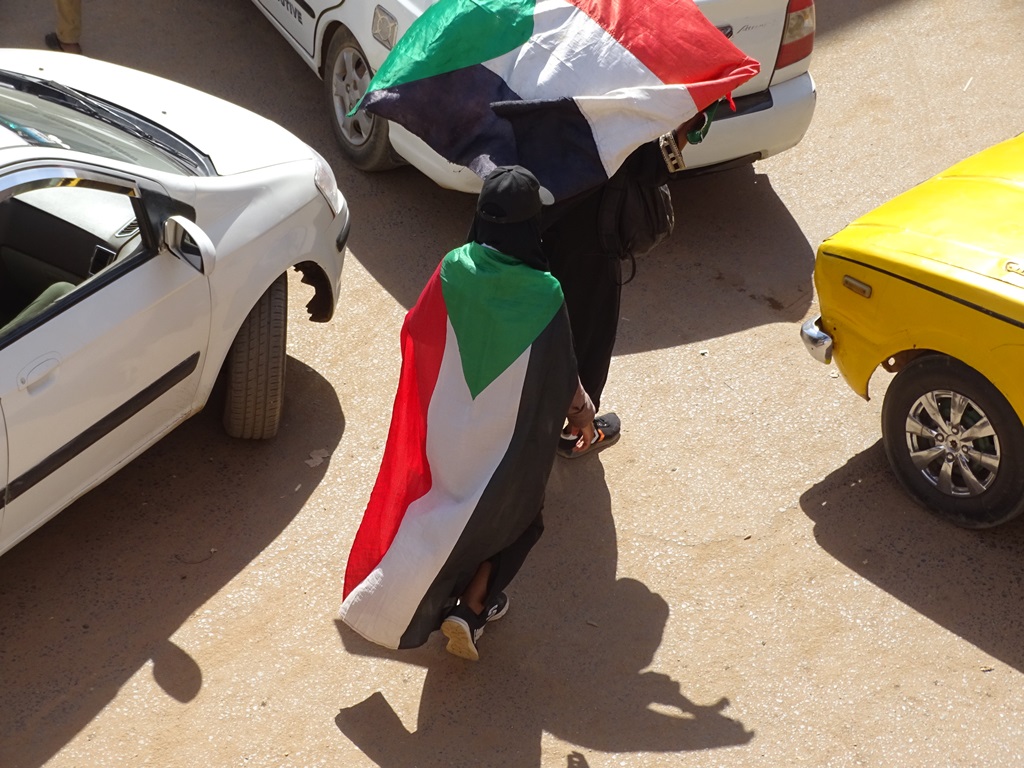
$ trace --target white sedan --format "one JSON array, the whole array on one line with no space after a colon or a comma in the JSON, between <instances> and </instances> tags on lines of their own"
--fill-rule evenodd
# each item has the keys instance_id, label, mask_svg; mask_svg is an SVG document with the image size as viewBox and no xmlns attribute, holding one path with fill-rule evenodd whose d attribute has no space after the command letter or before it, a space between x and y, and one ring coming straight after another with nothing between
<instances>
[{"instance_id":1,"label":"white sedan","mask_svg":"<svg viewBox=\"0 0 1024 768\"><path fill-rule=\"evenodd\" d=\"M326 108L342 150L358 169L378 172L408 162L443 187L468 192L478 192L481 181L470 169L449 163L403 127L361 111L350 117L348 113L364 94L374 74L402 34L435 0L390 0L343 2L332 0L252 0L309 66L323 79ZM721 169L762 159L796 146L810 125L816 102L816 89L809 71L815 31L815 0L695 0L697 6L736 46L761 64L761 72L734 92L736 112L721 108L705 141L684 151L688 169Z\"/></svg>"},{"instance_id":2,"label":"white sedan","mask_svg":"<svg viewBox=\"0 0 1024 768\"><path fill-rule=\"evenodd\" d=\"M285 385L287 270L295 267L315 292L308 306L311 321L328 322L337 303L350 214L329 166L315 151L276 124L213 96L143 73L83 57L43 51L1 49L0 54L0 474L5 492L0 501L0 553L11 547L206 404L217 383L224 393L223 423L228 433L241 438L269 438L277 432Z\"/></svg>"}]
</instances>

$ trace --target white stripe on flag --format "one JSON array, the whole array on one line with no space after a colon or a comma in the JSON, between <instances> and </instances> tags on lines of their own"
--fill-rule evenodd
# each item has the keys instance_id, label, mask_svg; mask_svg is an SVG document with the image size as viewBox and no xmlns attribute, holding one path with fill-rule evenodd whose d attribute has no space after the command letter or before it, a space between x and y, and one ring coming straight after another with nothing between
<instances>
[{"instance_id":1,"label":"white stripe on flag","mask_svg":"<svg viewBox=\"0 0 1024 768\"><path fill-rule=\"evenodd\" d=\"M466 382L451 320L447 322L445 350L427 414L427 458L431 473L431 489L409 506L394 540L375 570L348 595L341 608L340 617L359 634L380 645L396 649L422 598L449 557L453 547L475 511L480 498L508 448L515 427L530 354L530 347L473 400Z\"/></svg>"},{"instance_id":2,"label":"white stripe on flag","mask_svg":"<svg viewBox=\"0 0 1024 768\"><path fill-rule=\"evenodd\" d=\"M617 170L635 148L676 127L696 113L697 109L687 89L681 86L659 86L655 88L624 89L595 98L576 98L578 106L589 122L604 167L609 176Z\"/></svg>"},{"instance_id":3,"label":"white stripe on flag","mask_svg":"<svg viewBox=\"0 0 1024 768\"><path fill-rule=\"evenodd\" d=\"M665 85L654 73L593 19L566 0L537 0L534 33L529 42L483 65L501 77L512 90L525 100L550 100L573 96L590 125L604 169L610 177L634 148L675 127L696 113L696 107L685 85Z\"/></svg>"},{"instance_id":4,"label":"white stripe on flag","mask_svg":"<svg viewBox=\"0 0 1024 768\"><path fill-rule=\"evenodd\" d=\"M574 5L563 0L538 0L534 17L534 32L530 40L512 51L484 64L504 78L510 88L524 98L547 99L563 97L567 95L598 95L624 87L661 85L661 80L602 27Z\"/></svg>"}]
</instances>

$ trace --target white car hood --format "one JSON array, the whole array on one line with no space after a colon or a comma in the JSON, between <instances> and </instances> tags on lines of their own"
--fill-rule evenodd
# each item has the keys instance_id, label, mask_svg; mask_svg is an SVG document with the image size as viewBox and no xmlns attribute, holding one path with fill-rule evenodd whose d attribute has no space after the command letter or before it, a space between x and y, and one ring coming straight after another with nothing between
<instances>
[{"instance_id":1,"label":"white car hood","mask_svg":"<svg viewBox=\"0 0 1024 768\"><path fill-rule=\"evenodd\" d=\"M87 94L99 97L152 120L193 145L210 157L219 175L229 175L311 157L308 146L288 131L269 120L236 105L176 82L128 68L78 55L31 49L0 49L0 68L64 84Z\"/></svg>"}]
</instances>

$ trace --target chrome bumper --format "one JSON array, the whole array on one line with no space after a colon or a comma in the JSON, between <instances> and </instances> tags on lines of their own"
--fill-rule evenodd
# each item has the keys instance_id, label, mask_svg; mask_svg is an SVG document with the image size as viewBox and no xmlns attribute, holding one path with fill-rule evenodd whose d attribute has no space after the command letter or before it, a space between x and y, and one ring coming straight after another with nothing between
<instances>
[{"instance_id":1,"label":"chrome bumper","mask_svg":"<svg viewBox=\"0 0 1024 768\"><path fill-rule=\"evenodd\" d=\"M833 339L820 328L821 316L819 315L807 320L801 327L801 338L805 346L812 357L820 362L827 364L832 363Z\"/></svg>"}]
</instances>

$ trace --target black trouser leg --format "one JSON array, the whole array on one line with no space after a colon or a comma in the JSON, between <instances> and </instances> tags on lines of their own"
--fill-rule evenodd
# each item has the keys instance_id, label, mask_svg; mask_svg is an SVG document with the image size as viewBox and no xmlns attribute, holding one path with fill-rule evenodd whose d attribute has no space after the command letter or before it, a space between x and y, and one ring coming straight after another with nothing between
<instances>
[{"instance_id":1,"label":"black trouser leg","mask_svg":"<svg viewBox=\"0 0 1024 768\"><path fill-rule=\"evenodd\" d=\"M621 290L621 260L601 254L582 255L576 254L564 258L553 252L549 256L552 273L561 283L570 320L580 379L597 409L607 380L619 321Z\"/></svg>"}]
</instances>

